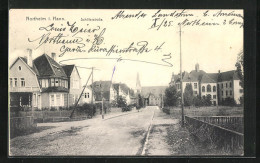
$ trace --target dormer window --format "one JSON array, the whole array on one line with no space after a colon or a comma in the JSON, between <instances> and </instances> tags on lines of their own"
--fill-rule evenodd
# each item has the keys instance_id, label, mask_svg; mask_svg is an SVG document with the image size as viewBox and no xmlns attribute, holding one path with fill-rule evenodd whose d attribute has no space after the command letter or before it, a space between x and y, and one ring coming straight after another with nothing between
<instances>
[{"instance_id":1,"label":"dormer window","mask_svg":"<svg viewBox=\"0 0 260 163\"><path fill-rule=\"evenodd\" d=\"M18 66L18 70L21 71L22 70L21 66Z\"/></svg>"}]
</instances>

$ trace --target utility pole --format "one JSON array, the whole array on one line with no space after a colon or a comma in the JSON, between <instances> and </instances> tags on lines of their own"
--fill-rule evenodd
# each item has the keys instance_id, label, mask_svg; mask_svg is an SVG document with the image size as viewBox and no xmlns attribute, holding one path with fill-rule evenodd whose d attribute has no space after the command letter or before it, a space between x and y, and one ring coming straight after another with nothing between
<instances>
[{"instance_id":1,"label":"utility pole","mask_svg":"<svg viewBox=\"0 0 260 163\"><path fill-rule=\"evenodd\" d=\"M104 110L103 97L103 91L101 89L101 93L102 103L102 119L104 119Z\"/></svg>"},{"instance_id":2,"label":"utility pole","mask_svg":"<svg viewBox=\"0 0 260 163\"><path fill-rule=\"evenodd\" d=\"M184 113L183 98L183 85L182 70L182 60L181 45L181 32L182 34L181 28L181 24L180 27L180 32L179 30L180 38L180 73L181 87L181 115L182 113L181 117L182 115L181 122L181 126L184 127Z\"/></svg>"},{"instance_id":3,"label":"utility pole","mask_svg":"<svg viewBox=\"0 0 260 163\"><path fill-rule=\"evenodd\" d=\"M163 96L163 92L162 94L162 109L164 106L164 102L163 99L164 101Z\"/></svg>"},{"instance_id":4,"label":"utility pole","mask_svg":"<svg viewBox=\"0 0 260 163\"><path fill-rule=\"evenodd\" d=\"M84 91L87 86L89 80L93 72L89 75L89 76L87 81L78 99L71 114L70 117L71 118L72 118L74 113L77 106Z\"/></svg>"}]
</instances>

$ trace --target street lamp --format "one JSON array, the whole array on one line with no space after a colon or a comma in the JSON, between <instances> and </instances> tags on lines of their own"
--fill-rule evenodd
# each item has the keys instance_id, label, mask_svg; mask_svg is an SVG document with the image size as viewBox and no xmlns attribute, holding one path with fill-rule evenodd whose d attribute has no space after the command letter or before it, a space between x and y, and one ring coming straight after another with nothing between
<instances>
[{"instance_id":1,"label":"street lamp","mask_svg":"<svg viewBox=\"0 0 260 163\"><path fill-rule=\"evenodd\" d=\"M181 107L182 113L181 126L184 127L184 114L183 99L183 83L182 79L183 81L182 76L182 60L181 45L181 31L182 33L181 28L181 24L180 26L180 32L179 30L180 36L180 78L181 92Z\"/></svg>"}]
</instances>

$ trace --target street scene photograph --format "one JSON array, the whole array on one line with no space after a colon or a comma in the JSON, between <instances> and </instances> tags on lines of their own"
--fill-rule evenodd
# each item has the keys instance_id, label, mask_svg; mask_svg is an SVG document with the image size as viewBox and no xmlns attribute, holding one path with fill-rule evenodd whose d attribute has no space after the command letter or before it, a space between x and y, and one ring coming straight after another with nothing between
<instances>
[{"instance_id":1,"label":"street scene photograph","mask_svg":"<svg viewBox=\"0 0 260 163\"><path fill-rule=\"evenodd\" d=\"M243 10L214 9L210 10L160 9L60 9L9 9L9 61L8 92L9 114L8 151L10 157L34 156L160 156L244 156L244 45L243 41L244 23Z\"/></svg>"}]
</instances>

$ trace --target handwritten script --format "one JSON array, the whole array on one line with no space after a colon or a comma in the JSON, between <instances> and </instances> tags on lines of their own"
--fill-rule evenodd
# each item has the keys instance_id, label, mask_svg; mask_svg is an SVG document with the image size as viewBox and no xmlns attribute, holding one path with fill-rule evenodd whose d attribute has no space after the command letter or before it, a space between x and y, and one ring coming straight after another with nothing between
<instances>
[{"instance_id":1,"label":"handwritten script","mask_svg":"<svg viewBox=\"0 0 260 163\"><path fill-rule=\"evenodd\" d=\"M110 26L109 29L104 23L80 22L85 19L81 18L81 21L62 21L62 23L54 21L44 26L38 27L39 32L39 36L35 37L29 37L28 40L31 43L36 43L35 49L41 48L43 46L47 45L52 45L59 48L59 57L62 57L68 54L73 55L80 53L88 55L95 54L101 54L103 59L111 57L119 61L124 60L144 62L165 66L172 67L173 65L171 61L172 55L175 52L165 50L166 40L162 41L158 41L155 39L135 39L135 37L125 38L124 45L120 44L121 40L117 40L106 42L106 36L107 32L113 30ZM135 21L141 22L145 20L151 23L144 23L143 26L148 31L158 32L158 31L169 28L179 26L192 28L193 26L200 27L215 27L220 28L224 26L231 26L241 28L243 28L243 15L242 15L236 11L216 10L205 10L199 13L192 10L157 10L147 13L147 10L130 10L132 11L124 10L119 11L115 11L115 15L111 16L109 21L116 25L124 22L131 23L131 21ZM141 60L137 57L144 54L158 54L160 57L160 61L156 62L150 62L147 60ZM123 55L130 55L134 56L134 59L127 57Z\"/></svg>"}]
</instances>

